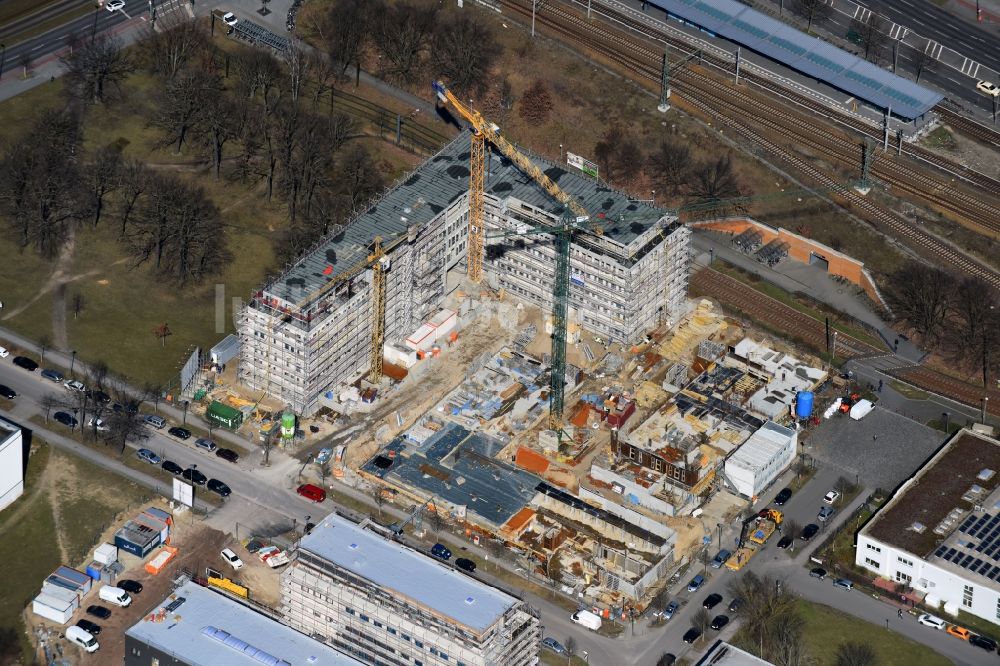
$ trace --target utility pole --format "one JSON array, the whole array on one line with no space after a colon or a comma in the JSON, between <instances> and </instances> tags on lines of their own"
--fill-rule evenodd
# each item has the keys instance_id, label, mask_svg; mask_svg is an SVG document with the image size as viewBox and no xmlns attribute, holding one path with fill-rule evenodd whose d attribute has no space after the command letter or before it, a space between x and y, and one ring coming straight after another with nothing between
<instances>
[{"instance_id":1,"label":"utility pole","mask_svg":"<svg viewBox=\"0 0 1000 666\"><path fill-rule=\"evenodd\" d=\"M903 132L901 129L897 129L896 133L897 143L897 156L900 156L902 148L903 142Z\"/></svg>"},{"instance_id":2,"label":"utility pole","mask_svg":"<svg viewBox=\"0 0 1000 666\"><path fill-rule=\"evenodd\" d=\"M2 78L5 62L6 52L5 54L6 48L5 44L0 44L0 81Z\"/></svg>"},{"instance_id":3,"label":"utility pole","mask_svg":"<svg viewBox=\"0 0 1000 666\"><path fill-rule=\"evenodd\" d=\"M538 1L540 0L532 0L532 16L531 35L533 39L535 36L535 23ZM589 10L588 13L589 16Z\"/></svg>"},{"instance_id":4,"label":"utility pole","mask_svg":"<svg viewBox=\"0 0 1000 666\"><path fill-rule=\"evenodd\" d=\"M873 143L866 136L862 149L862 168L861 179L854 189L865 196L871 189L870 174L871 163L874 150Z\"/></svg>"},{"instance_id":5,"label":"utility pole","mask_svg":"<svg viewBox=\"0 0 1000 666\"><path fill-rule=\"evenodd\" d=\"M884 119L884 131L883 148L883 152L886 152L888 148L889 128L889 123L891 115L891 106L889 106L886 111Z\"/></svg>"},{"instance_id":6,"label":"utility pole","mask_svg":"<svg viewBox=\"0 0 1000 666\"><path fill-rule=\"evenodd\" d=\"M893 41L893 73L896 73L898 61L899 43L899 39Z\"/></svg>"},{"instance_id":7,"label":"utility pole","mask_svg":"<svg viewBox=\"0 0 1000 666\"><path fill-rule=\"evenodd\" d=\"M664 51L661 74L661 90L659 103L657 109L663 114L670 109L669 97L671 93L669 83L669 46L667 46Z\"/></svg>"},{"instance_id":8,"label":"utility pole","mask_svg":"<svg viewBox=\"0 0 1000 666\"><path fill-rule=\"evenodd\" d=\"M982 404L981 423L984 424L986 423L986 419L987 405L989 398L988 396L984 396L982 400Z\"/></svg>"},{"instance_id":9,"label":"utility pole","mask_svg":"<svg viewBox=\"0 0 1000 666\"><path fill-rule=\"evenodd\" d=\"M736 53L735 79L735 84L739 86L739 78L741 62L741 49L742 48L738 47Z\"/></svg>"}]
</instances>

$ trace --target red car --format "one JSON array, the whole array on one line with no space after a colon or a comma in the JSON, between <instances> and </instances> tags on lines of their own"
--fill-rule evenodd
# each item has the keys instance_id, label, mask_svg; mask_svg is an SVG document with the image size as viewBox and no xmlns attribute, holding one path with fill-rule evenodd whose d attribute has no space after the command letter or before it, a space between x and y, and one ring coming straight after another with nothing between
<instances>
[{"instance_id":1,"label":"red car","mask_svg":"<svg viewBox=\"0 0 1000 666\"><path fill-rule=\"evenodd\" d=\"M297 488L297 493L302 496L314 502L324 502L327 496L325 490L313 484L303 484Z\"/></svg>"}]
</instances>

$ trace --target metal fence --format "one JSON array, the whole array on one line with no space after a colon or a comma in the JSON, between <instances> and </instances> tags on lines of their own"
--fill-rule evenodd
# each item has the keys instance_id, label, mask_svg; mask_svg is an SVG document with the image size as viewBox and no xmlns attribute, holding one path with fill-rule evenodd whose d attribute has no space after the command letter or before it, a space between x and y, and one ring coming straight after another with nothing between
<instances>
[{"instance_id":1,"label":"metal fence","mask_svg":"<svg viewBox=\"0 0 1000 666\"><path fill-rule=\"evenodd\" d=\"M451 139L447 136L399 114L392 110L365 99L340 90L334 90L332 103L335 110L370 123L380 138L392 140L396 145L418 153L434 154Z\"/></svg>"}]
</instances>

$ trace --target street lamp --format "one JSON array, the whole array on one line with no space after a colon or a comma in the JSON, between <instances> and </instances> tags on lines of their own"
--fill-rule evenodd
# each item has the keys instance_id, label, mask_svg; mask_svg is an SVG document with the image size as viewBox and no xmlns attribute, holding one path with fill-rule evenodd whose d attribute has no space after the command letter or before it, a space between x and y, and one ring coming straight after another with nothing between
<instances>
[{"instance_id":1,"label":"street lamp","mask_svg":"<svg viewBox=\"0 0 1000 666\"><path fill-rule=\"evenodd\" d=\"M75 358L77 353L76 350L72 350L71 353L71 364L70 373L71 377L75 377L74 372L75 362Z\"/></svg>"},{"instance_id":2,"label":"street lamp","mask_svg":"<svg viewBox=\"0 0 1000 666\"><path fill-rule=\"evenodd\" d=\"M987 405L989 398L989 396L983 396L983 401L981 419L981 421L984 425L986 422Z\"/></svg>"},{"instance_id":3,"label":"street lamp","mask_svg":"<svg viewBox=\"0 0 1000 666\"><path fill-rule=\"evenodd\" d=\"M183 414L182 425L186 425L186 417L190 401L184 400L182 403L183 410Z\"/></svg>"},{"instance_id":4,"label":"street lamp","mask_svg":"<svg viewBox=\"0 0 1000 666\"><path fill-rule=\"evenodd\" d=\"M721 551L721 535L722 523L717 523L718 542L718 546Z\"/></svg>"}]
</instances>

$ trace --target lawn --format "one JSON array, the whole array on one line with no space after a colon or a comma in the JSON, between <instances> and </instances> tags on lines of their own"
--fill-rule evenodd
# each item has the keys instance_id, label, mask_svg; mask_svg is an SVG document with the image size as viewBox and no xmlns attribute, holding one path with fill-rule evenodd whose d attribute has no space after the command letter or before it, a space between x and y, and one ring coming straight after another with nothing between
<instances>
[{"instance_id":1,"label":"lawn","mask_svg":"<svg viewBox=\"0 0 1000 666\"><path fill-rule=\"evenodd\" d=\"M891 380L889 384L891 388L905 397L912 400L927 400L931 396L926 392L903 382L896 380Z\"/></svg>"},{"instance_id":2,"label":"lawn","mask_svg":"<svg viewBox=\"0 0 1000 666\"><path fill-rule=\"evenodd\" d=\"M849 636L851 640L872 646L876 653L879 666L910 666L915 663L924 666L946 665L952 662L928 648L897 633L842 613L827 606L799 600L798 609L805 622L803 635L807 651L821 666L836 664L835 656L838 647Z\"/></svg>"}]
</instances>

